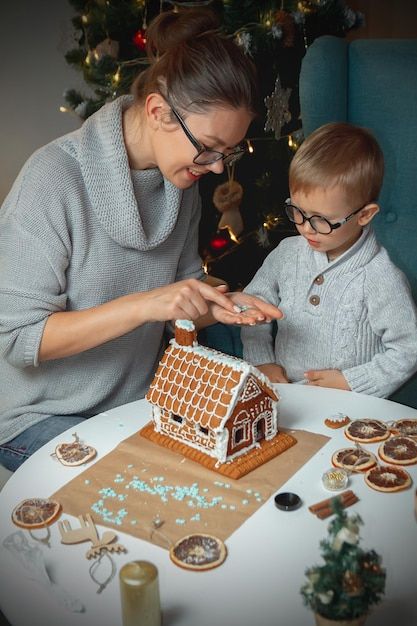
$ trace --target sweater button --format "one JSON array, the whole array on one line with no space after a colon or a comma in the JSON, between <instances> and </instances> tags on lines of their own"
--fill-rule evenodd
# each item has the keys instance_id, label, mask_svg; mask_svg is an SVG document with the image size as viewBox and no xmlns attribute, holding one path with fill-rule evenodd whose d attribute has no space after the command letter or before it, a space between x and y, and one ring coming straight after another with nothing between
<instances>
[{"instance_id":1,"label":"sweater button","mask_svg":"<svg viewBox=\"0 0 417 626\"><path fill-rule=\"evenodd\" d=\"M309 302L314 306L318 306L320 302L320 297L316 295L312 295L309 299Z\"/></svg>"},{"instance_id":2,"label":"sweater button","mask_svg":"<svg viewBox=\"0 0 417 626\"><path fill-rule=\"evenodd\" d=\"M320 274L314 279L314 283L318 285L319 285L323 284L324 280L324 276Z\"/></svg>"}]
</instances>

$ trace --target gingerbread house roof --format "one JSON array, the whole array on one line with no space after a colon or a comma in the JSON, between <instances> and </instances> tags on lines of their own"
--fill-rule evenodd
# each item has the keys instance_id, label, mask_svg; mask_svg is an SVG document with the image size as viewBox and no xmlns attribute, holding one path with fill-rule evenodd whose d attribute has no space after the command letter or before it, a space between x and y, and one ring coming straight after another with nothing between
<instances>
[{"instance_id":1,"label":"gingerbread house roof","mask_svg":"<svg viewBox=\"0 0 417 626\"><path fill-rule=\"evenodd\" d=\"M172 339L162 358L155 376L146 397L148 401L162 409L173 413L213 431L220 431L231 414L249 374L253 375L262 389L274 400L279 400L277 395L268 379L256 368L245 361L197 344L192 346L180 345Z\"/></svg>"}]
</instances>

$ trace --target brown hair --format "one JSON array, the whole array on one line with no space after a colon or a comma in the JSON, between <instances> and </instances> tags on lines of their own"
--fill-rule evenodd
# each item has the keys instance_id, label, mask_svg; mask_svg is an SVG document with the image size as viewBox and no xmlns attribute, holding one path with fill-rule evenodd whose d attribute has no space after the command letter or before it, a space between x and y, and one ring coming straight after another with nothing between
<instances>
[{"instance_id":1,"label":"brown hair","mask_svg":"<svg viewBox=\"0 0 417 626\"><path fill-rule=\"evenodd\" d=\"M295 155L290 165L289 176L289 185L291 193L302 191L308 194L311 189L333 187L337 185L342 186L356 204L365 204L377 200L382 186L384 171L384 161L383 154L375 138L369 130L346 123L329 123L315 130L303 143Z\"/></svg>"},{"instance_id":2,"label":"brown hair","mask_svg":"<svg viewBox=\"0 0 417 626\"><path fill-rule=\"evenodd\" d=\"M255 116L258 106L258 91L255 66L234 41L220 33L218 19L211 10L185 10L162 12L151 22L147 31L147 52L151 67L139 74L132 86L132 92L137 103L141 104L150 93L156 92L169 99L172 104L186 111L203 112L213 105L226 105L235 108L245 108Z\"/></svg>"}]
</instances>

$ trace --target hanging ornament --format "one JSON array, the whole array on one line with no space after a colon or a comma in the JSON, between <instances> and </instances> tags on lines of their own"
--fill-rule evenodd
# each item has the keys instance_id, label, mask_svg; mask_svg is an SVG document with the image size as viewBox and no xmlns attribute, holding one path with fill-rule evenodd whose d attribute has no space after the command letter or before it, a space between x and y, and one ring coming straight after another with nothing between
<instances>
[{"instance_id":1,"label":"hanging ornament","mask_svg":"<svg viewBox=\"0 0 417 626\"><path fill-rule=\"evenodd\" d=\"M228 230L231 239L236 242L244 227L242 218L239 209L243 195L243 187L234 178L235 165L227 166L228 174L228 181L216 187L213 197L213 202L215 206L222 215L218 225L218 230Z\"/></svg>"},{"instance_id":2,"label":"hanging ornament","mask_svg":"<svg viewBox=\"0 0 417 626\"><path fill-rule=\"evenodd\" d=\"M109 38L106 38L96 46L93 52L94 56L97 61L101 60L105 56L109 56L115 59L118 57L119 51L119 43Z\"/></svg>"},{"instance_id":3,"label":"hanging ornament","mask_svg":"<svg viewBox=\"0 0 417 626\"><path fill-rule=\"evenodd\" d=\"M221 232L217 232L216 234L211 240L209 244L211 248L213 251L218 253L222 251L229 245L230 241L230 240L225 234Z\"/></svg>"},{"instance_id":4,"label":"hanging ornament","mask_svg":"<svg viewBox=\"0 0 417 626\"><path fill-rule=\"evenodd\" d=\"M281 38L283 47L293 47L295 40L295 24L293 16L289 13L282 10L277 10L274 15L274 20L275 24L281 27L282 32L282 36Z\"/></svg>"},{"instance_id":5,"label":"hanging ornament","mask_svg":"<svg viewBox=\"0 0 417 626\"><path fill-rule=\"evenodd\" d=\"M281 136L281 128L291 120L291 113L289 109L289 100L292 90L291 88L283 88L282 89L279 74L276 79L273 93L265 98L264 102L267 109L267 116L264 128L265 132L270 130L274 131L275 137L278 140Z\"/></svg>"},{"instance_id":6,"label":"hanging ornament","mask_svg":"<svg viewBox=\"0 0 417 626\"><path fill-rule=\"evenodd\" d=\"M146 47L146 30L145 28L141 28L134 34L133 38L133 42L134 44L139 50L144 51Z\"/></svg>"},{"instance_id":7,"label":"hanging ornament","mask_svg":"<svg viewBox=\"0 0 417 626\"><path fill-rule=\"evenodd\" d=\"M305 14L309 14L316 13L318 9L318 5L315 3L309 0L302 0L297 3L298 12L299 11Z\"/></svg>"},{"instance_id":8,"label":"hanging ornament","mask_svg":"<svg viewBox=\"0 0 417 626\"><path fill-rule=\"evenodd\" d=\"M237 34L235 38L237 45L241 47L246 55L252 56L252 52L256 52L256 48L254 45L253 47L252 36L248 31L242 31Z\"/></svg>"},{"instance_id":9,"label":"hanging ornament","mask_svg":"<svg viewBox=\"0 0 417 626\"><path fill-rule=\"evenodd\" d=\"M363 591L363 585L360 576L356 573L349 570L345 572L343 580L343 590L348 596L353 597L359 596Z\"/></svg>"}]
</instances>

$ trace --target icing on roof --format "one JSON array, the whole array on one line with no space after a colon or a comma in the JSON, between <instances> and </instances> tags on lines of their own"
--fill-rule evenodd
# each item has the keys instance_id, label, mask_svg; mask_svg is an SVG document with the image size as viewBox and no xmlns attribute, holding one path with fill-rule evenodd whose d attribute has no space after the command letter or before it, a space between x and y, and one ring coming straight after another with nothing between
<instances>
[{"instance_id":1,"label":"icing on roof","mask_svg":"<svg viewBox=\"0 0 417 626\"><path fill-rule=\"evenodd\" d=\"M182 346L172 339L160 362L157 372L146 396L147 400L161 408L185 418L213 431L221 431L232 412L247 378L251 374L256 378L266 393L274 400L279 399L268 379L255 367L243 360L200 345Z\"/></svg>"}]
</instances>

